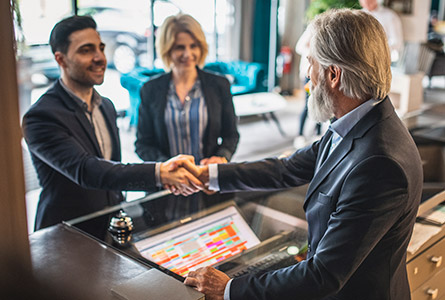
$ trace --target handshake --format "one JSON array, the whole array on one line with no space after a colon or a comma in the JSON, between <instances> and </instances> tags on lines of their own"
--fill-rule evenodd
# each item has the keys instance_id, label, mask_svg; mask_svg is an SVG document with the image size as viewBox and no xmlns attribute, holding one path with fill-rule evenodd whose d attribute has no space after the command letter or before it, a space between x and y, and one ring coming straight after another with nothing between
<instances>
[{"instance_id":1,"label":"handshake","mask_svg":"<svg viewBox=\"0 0 445 300\"><path fill-rule=\"evenodd\" d=\"M164 188L169 190L175 195L182 195L187 196L199 191L203 191L208 194L212 194L216 192L209 190L209 176L208 165L196 165L193 156L189 155L178 155L165 162L160 164L160 175L161 183L164 187ZM203 162L202 160L201 163L213 163L218 161L210 158ZM219 161L220 162L227 162L225 161Z\"/></svg>"}]
</instances>

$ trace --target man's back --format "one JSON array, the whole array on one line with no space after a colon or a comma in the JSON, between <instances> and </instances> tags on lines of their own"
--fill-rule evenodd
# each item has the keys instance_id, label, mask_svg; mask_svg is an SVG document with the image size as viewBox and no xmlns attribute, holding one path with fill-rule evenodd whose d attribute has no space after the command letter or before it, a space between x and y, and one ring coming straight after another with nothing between
<instances>
[{"instance_id":1,"label":"man's back","mask_svg":"<svg viewBox=\"0 0 445 300\"><path fill-rule=\"evenodd\" d=\"M231 287L231 299L262 299L259 293L267 286L268 293L278 295L284 299L297 295L304 299L319 299L337 289L332 299L408 299L409 289L406 273L406 250L411 234L421 194L422 184L422 170L418 151L407 130L395 113L389 99L385 99L359 121L322 165L313 177L309 186L304 206L308 223L308 259L292 267L253 278L240 278L233 281ZM221 191L244 189L252 183L252 189L285 187L301 181L308 174L302 167L307 161L314 161L313 169L318 164L325 145L329 145L331 134L327 133L318 144L301 150L286 160L270 160L251 164L248 169L242 165L218 166ZM271 177L268 172L280 175ZM263 181L257 178L268 179Z\"/></svg>"},{"instance_id":2,"label":"man's back","mask_svg":"<svg viewBox=\"0 0 445 300\"><path fill-rule=\"evenodd\" d=\"M422 191L422 172L420 158L416 147L409 133L395 113L388 97L359 122L349 134L353 135L352 141L346 136L343 142L351 142L350 149L343 159L339 158L339 152L325 162L329 171L323 166L319 172L330 172L307 201L305 206L308 219L312 220L312 228L318 228L320 235L309 234L316 244L310 256L316 255L321 262L340 282L349 277L334 299L409 299L409 289L406 272L406 249L410 239ZM332 197L323 203L331 208L320 207L321 194ZM320 219L325 214L326 220ZM318 219L314 219L316 212Z\"/></svg>"}]
</instances>

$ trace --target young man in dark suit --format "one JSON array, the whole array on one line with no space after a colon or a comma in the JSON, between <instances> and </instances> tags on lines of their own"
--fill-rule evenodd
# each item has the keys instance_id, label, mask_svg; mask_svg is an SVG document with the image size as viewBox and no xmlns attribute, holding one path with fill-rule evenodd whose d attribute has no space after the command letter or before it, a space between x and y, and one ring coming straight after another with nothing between
<instances>
[{"instance_id":1,"label":"young man in dark suit","mask_svg":"<svg viewBox=\"0 0 445 300\"><path fill-rule=\"evenodd\" d=\"M55 58L61 69L61 77L29 110L23 118L23 130L42 189L38 205L35 226L36 230L53 225L62 221L72 219L119 203L124 200L120 191L125 190L139 191L150 190L157 186L167 185L178 188L187 194L197 189L187 187L201 184L198 180L186 170L182 169L177 172L168 171L168 163L157 163L125 164L121 163L121 152L119 135L116 123L116 111L111 101L99 95L93 85L102 84L107 63L104 53L105 46L96 30L96 23L91 17L81 16L74 16L63 20L56 24L51 33L50 44Z\"/></svg>"},{"instance_id":2,"label":"young man in dark suit","mask_svg":"<svg viewBox=\"0 0 445 300\"><path fill-rule=\"evenodd\" d=\"M270 190L291 187L309 183L304 207L308 224L308 250L307 259L292 266L275 271L243 276L230 280L224 273L209 267L190 272L184 283L206 293L206 299L337 299L360 300L410 299L410 291L406 270L406 250L411 236L422 191L422 167L417 149L408 131L397 115L388 96L391 81L390 54L384 30L376 19L363 11L353 10L333 10L318 16L313 22L308 74L312 83L309 113L317 121L322 122L334 118L329 130L320 140L307 147L297 150L292 156L282 159L273 158L249 163L204 166L198 172L190 162L182 162L211 189L226 192L245 190Z\"/></svg>"}]
</instances>

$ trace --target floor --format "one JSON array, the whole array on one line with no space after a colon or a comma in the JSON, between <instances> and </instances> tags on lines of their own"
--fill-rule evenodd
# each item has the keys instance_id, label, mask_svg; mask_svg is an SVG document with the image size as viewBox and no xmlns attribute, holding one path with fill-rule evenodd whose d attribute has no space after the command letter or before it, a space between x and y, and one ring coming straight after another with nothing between
<instances>
[{"instance_id":1,"label":"floor","mask_svg":"<svg viewBox=\"0 0 445 300\"><path fill-rule=\"evenodd\" d=\"M293 96L286 96L287 105L286 109L276 112L276 115L285 133L285 136L281 135L275 123L265 120L260 116L253 116L241 118L239 122L240 141L236 152L233 157L232 161L237 162L261 159L267 157L285 155L292 153L295 149L294 144L294 140L298 136L299 122L299 115L303 108L304 104L303 94L298 92ZM24 145L25 179L28 189L26 197L28 216L28 227L30 234L33 230L33 226L39 191L34 171L26 152L26 145ZM141 161L134 152L135 128L130 128L128 119L124 118L118 120L118 125L120 129L123 162L139 162ZM122 99L122 101L114 103L117 109L124 108L128 103L128 94L119 86L117 73L109 72L108 79L98 90L102 95L113 95L112 99ZM424 91L425 104L436 103L445 103L445 76L434 78L430 88ZM312 120L307 120L304 133L306 137L305 142L308 143L315 139L315 124ZM132 200L142 197L145 193L129 192L127 195L127 200ZM33 91L33 101L44 92L44 89ZM322 133L328 128L325 123L322 127ZM424 86L429 85L425 79Z\"/></svg>"}]
</instances>

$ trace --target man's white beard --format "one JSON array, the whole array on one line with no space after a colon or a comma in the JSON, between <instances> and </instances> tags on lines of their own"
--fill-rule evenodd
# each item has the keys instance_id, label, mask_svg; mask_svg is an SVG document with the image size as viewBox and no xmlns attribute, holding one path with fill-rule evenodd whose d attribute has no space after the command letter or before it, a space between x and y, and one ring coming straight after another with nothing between
<instances>
[{"instance_id":1,"label":"man's white beard","mask_svg":"<svg viewBox=\"0 0 445 300\"><path fill-rule=\"evenodd\" d=\"M318 80L318 84L313 88L311 87L311 94L308 100L308 113L310 118L317 122L321 123L330 120L334 115L334 111L333 98L328 89L327 88L325 76L321 71Z\"/></svg>"}]
</instances>

